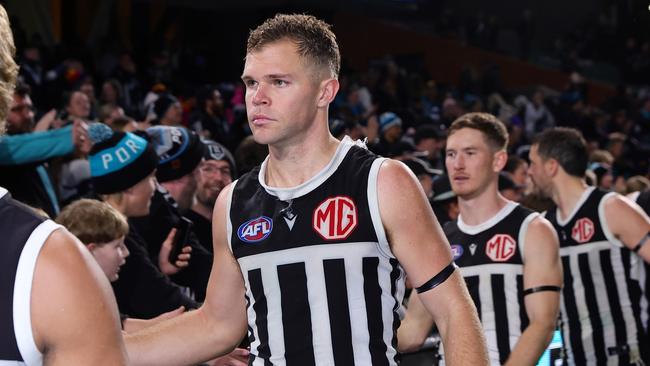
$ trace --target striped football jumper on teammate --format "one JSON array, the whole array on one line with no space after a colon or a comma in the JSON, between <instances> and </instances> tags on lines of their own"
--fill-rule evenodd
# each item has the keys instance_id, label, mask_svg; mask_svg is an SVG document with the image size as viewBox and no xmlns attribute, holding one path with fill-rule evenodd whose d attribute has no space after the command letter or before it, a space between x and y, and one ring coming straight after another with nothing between
<instances>
[{"instance_id":1,"label":"striped football jumper on teammate","mask_svg":"<svg viewBox=\"0 0 650 366\"><path fill-rule=\"evenodd\" d=\"M508 200L498 192L499 175L507 160L506 148L508 139L506 127L495 116L485 113L469 113L458 118L449 128L446 150L446 165L452 188L458 199L460 214L457 220L446 224L444 230L451 247L455 262L459 267L478 312L487 341L491 365L534 365L548 346L557 323L562 275L557 238L549 222L536 213ZM412 350L421 345L433 324L432 318L422 311L419 297L411 295L404 323L398 334L400 350Z\"/></svg>"},{"instance_id":2,"label":"striped football jumper on teammate","mask_svg":"<svg viewBox=\"0 0 650 366\"><path fill-rule=\"evenodd\" d=\"M643 260L650 261L650 248L649 241L650 221L638 206L631 201L615 193L608 193L592 187L587 187L583 179L588 160L585 140L577 130L566 128L554 128L541 133L534 141L530 154L531 162L530 173L536 189L553 200L556 205L545 214L558 234L560 242L560 253L564 270L564 284L561 309L563 325L563 335L569 363L577 365L592 364L622 365L641 364L640 350L648 345L647 335L641 323L639 304L643 294L638 279Z\"/></svg>"}]
</instances>

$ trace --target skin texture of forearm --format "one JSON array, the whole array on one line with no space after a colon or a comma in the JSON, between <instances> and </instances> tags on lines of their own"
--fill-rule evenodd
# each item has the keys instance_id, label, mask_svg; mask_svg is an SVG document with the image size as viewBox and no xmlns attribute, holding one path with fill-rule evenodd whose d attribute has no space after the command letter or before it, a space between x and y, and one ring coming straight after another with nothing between
<instances>
[{"instance_id":1,"label":"skin texture of forearm","mask_svg":"<svg viewBox=\"0 0 650 366\"><path fill-rule=\"evenodd\" d=\"M441 296L447 297L448 306L438 312L431 312L442 338L446 364L450 366L467 365L489 365L486 342L476 309L465 287L459 285L464 281L457 270L451 277L437 288L420 294L422 301L429 310L434 307Z\"/></svg>"},{"instance_id":2,"label":"skin texture of forearm","mask_svg":"<svg viewBox=\"0 0 650 366\"><path fill-rule=\"evenodd\" d=\"M245 334L246 328L245 317L232 317L245 320L237 324L224 318L220 321L205 313L205 309L199 309L160 323L136 333L125 335L125 341L132 366L145 365L173 366L188 365L194 365L229 353L237 346Z\"/></svg>"},{"instance_id":3,"label":"skin texture of forearm","mask_svg":"<svg viewBox=\"0 0 650 366\"><path fill-rule=\"evenodd\" d=\"M541 322L531 323L522 334L515 347L512 351L505 365L509 366L530 365L536 365L539 359L551 340L555 326L555 322Z\"/></svg>"},{"instance_id":4,"label":"skin texture of forearm","mask_svg":"<svg viewBox=\"0 0 650 366\"><path fill-rule=\"evenodd\" d=\"M445 360L446 364L451 366L466 365L487 365L489 364L485 346L485 341L480 324L476 315L476 310L468 306L463 309L462 308L451 314L448 326L443 330L439 327L445 346ZM470 314L474 316L467 316Z\"/></svg>"}]
</instances>

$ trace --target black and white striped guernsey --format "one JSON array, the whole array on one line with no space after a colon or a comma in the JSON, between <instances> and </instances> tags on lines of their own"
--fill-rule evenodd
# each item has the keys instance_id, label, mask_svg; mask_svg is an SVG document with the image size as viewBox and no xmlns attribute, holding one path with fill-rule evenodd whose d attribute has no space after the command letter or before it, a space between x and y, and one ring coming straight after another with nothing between
<instances>
[{"instance_id":1,"label":"black and white striped guernsey","mask_svg":"<svg viewBox=\"0 0 650 366\"><path fill-rule=\"evenodd\" d=\"M404 285L403 270L390 250L379 214L376 185L379 168L382 160L347 138L342 141L330 163L318 174L302 185L286 189L268 187L263 180L266 163L236 181L229 203L229 236L231 249L240 266L245 281L252 365L397 365L396 330L400 323Z\"/></svg>"},{"instance_id":2,"label":"black and white striped guernsey","mask_svg":"<svg viewBox=\"0 0 650 366\"><path fill-rule=\"evenodd\" d=\"M456 222L448 222L443 229L451 246L455 262L459 267L478 312L486 338L491 365L500 365L505 362L529 322L524 305L523 286L523 258L525 239L529 223L540 215L513 202L509 201L495 216L480 225L472 226L465 224L460 215Z\"/></svg>"},{"instance_id":3,"label":"black and white striped guernsey","mask_svg":"<svg viewBox=\"0 0 650 366\"><path fill-rule=\"evenodd\" d=\"M42 355L35 344L32 332L30 308L32 282L36 261L41 248L51 233L59 227L54 222L40 218L28 208L22 204L12 199L10 195L4 188L0 187L0 232L2 236L0 248L0 366L42 365Z\"/></svg>"},{"instance_id":4,"label":"black and white striped guernsey","mask_svg":"<svg viewBox=\"0 0 650 366\"><path fill-rule=\"evenodd\" d=\"M604 202L617 193L608 193L592 187L585 191L572 212L566 219L562 220L558 217L558 208L553 208L546 213L546 217L552 224L559 235L560 243L560 254L563 266L564 278L561 307L563 326L563 336L569 365L627 365L638 358L639 347L648 347L643 344L644 332L641 322L639 304L642 293L638 280L642 259L624 246L612 233L607 225L604 212Z\"/></svg>"},{"instance_id":5,"label":"black and white striped guernsey","mask_svg":"<svg viewBox=\"0 0 650 366\"><path fill-rule=\"evenodd\" d=\"M640 282L645 296L641 297L641 318L646 332L646 336L650 338L650 263L644 263L642 272L640 278ZM643 209L646 214L650 216L650 189L643 192L635 192L634 196L630 197ZM647 352L650 353L650 348Z\"/></svg>"}]
</instances>

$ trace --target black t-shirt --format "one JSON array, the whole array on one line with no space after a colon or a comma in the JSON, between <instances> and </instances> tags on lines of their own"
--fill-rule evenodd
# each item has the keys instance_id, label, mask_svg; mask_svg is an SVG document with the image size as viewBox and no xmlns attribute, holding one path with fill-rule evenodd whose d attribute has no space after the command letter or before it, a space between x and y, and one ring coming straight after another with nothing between
<instances>
[{"instance_id":1,"label":"black t-shirt","mask_svg":"<svg viewBox=\"0 0 650 366\"><path fill-rule=\"evenodd\" d=\"M176 207L172 204L173 200L163 187L159 187L152 198L149 216L129 219L129 225L137 230L144 240L151 259L156 263L162 244L167 237L171 229L177 226L182 216ZM190 232L188 243L192 248L191 258L188 266L171 277L172 281L182 286L190 287L196 300L202 302L204 299L208 281L212 267L213 257L211 253L204 249L194 233Z\"/></svg>"},{"instance_id":2,"label":"black t-shirt","mask_svg":"<svg viewBox=\"0 0 650 366\"><path fill-rule=\"evenodd\" d=\"M172 282L167 276L162 273L150 258L142 238L132 227L124 240L130 253L120 270L118 280L112 283L120 312L126 314L130 317L147 319L155 317L161 314L175 309L182 305L189 309L197 308L198 304L183 293L183 289Z\"/></svg>"},{"instance_id":3,"label":"black t-shirt","mask_svg":"<svg viewBox=\"0 0 650 366\"><path fill-rule=\"evenodd\" d=\"M190 209L184 216L192 221L193 223L192 229L198 240L205 250L211 253L213 252L212 231L212 225L211 221L207 219L203 216L196 212Z\"/></svg>"}]
</instances>

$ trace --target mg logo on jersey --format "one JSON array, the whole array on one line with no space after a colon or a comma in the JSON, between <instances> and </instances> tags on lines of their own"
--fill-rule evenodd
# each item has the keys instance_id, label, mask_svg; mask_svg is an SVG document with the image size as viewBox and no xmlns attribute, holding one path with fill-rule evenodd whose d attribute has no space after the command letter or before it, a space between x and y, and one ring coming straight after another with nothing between
<instances>
[{"instance_id":1,"label":"mg logo on jersey","mask_svg":"<svg viewBox=\"0 0 650 366\"><path fill-rule=\"evenodd\" d=\"M497 234L488 241L486 245L486 255L494 261L498 262L502 262L506 261L512 257L515 253L516 249L516 242L510 235L504 234Z\"/></svg>"},{"instance_id":2,"label":"mg logo on jersey","mask_svg":"<svg viewBox=\"0 0 650 366\"><path fill-rule=\"evenodd\" d=\"M253 243L261 241L265 239L269 236L271 232L273 227L273 223L271 219L265 216L262 216L257 218L250 220L242 224L238 229L237 234L240 239L245 242L249 243Z\"/></svg>"},{"instance_id":3,"label":"mg logo on jersey","mask_svg":"<svg viewBox=\"0 0 650 366\"><path fill-rule=\"evenodd\" d=\"M348 197L342 196L337 196L332 198L328 198L317 207L313 214L313 228L320 236L327 240L343 239L348 237L356 227L358 222L357 215L357 210L354 201Z\"/></svg>"},{"instance_id":4,"label":"mg logo on jersey","mask_svg":"<svg viewBox=\"0 0 650 366\"><path fill-rule=\"evenodd\" d=\"M595 232L595 227L593 222L588 218L582 218L577 220L572 229L571 236L577 243L584 243L589 241L593 236Z\"/></svg>"}]
</instances>

